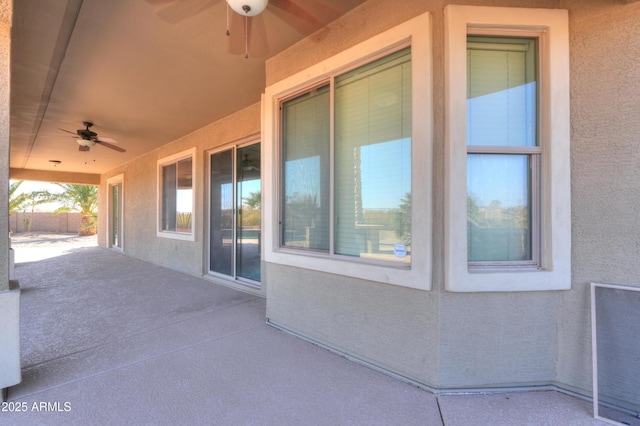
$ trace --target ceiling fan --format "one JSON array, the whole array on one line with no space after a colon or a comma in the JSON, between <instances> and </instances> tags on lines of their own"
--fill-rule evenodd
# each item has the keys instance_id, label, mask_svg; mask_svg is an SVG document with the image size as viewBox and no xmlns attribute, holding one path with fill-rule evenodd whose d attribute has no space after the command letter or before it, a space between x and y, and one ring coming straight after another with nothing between
<instances>
[{"instance_id":1,"label":"ceiling fan","mask_svg":"<svg viewBox=\"0 0 640 426\"><path fill-rule=\"evenodd\" d=\"M266 37L266 31L262 14L266 10L282 19L295 30L306 35L324 27L327 23L337 18L342 12L324 0L305 0L304 2L292 0L225 0L227 5L227 23L226 34L228 38L228 51L233 54L244 54L245 58L249 58L249 52L257 56L265 56L268 52ZM223 0L144 0L153 7L156 14L162 19L170 23L176 23L195 15ZM250 40L256 42L250 47ZM256 37L251 36L256 33Z\"/></svg>"},{"instance_id":2,"label":"ceiling fan","mask_svg":"<svg viewBox=\"0 0 640 426\"><path fill-rule=\"evenodd\" d=\"M126 150L116 145L118 143L114 139L102 137L98 137L97 133L89 129L93 126L92 122L85 121L83 124L86 129L79 129L75 132L63 129L58 129L75 135L74 137L79 145L79 151L89 151L90 148L98 144L122 153L126 152Z\"/></svg>"},{"instance_id":3,"label":"ceiling fan","mask_svg":"<svg viewBox=\"0 0 640 426\"><path fill-rule=\"evenodd\" d=\"M257 163L254 161L249 159L249 154L245 154L245 159L241 161L241 169L246 172L255 170L259 172L260 168L255 165Z\"/></svg>"}]
</instances>

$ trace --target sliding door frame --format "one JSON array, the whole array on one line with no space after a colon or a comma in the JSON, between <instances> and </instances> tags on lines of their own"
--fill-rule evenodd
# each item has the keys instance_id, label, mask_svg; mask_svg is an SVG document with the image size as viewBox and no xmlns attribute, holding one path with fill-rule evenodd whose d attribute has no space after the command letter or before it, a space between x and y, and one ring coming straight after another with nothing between
<instances>
[{"instance_id":1,"label":"sliding door frame","mask_svg":"<svg viewBox=\"0 0 640 426\"><path fill-rule=\"evenodd\" d=\"M205 188L206 210L207 211L204 229L205 237L205 257L204 262L205 276L212 279L224 285L230 285L233 287L239 287L243 290L255 291L262 292L261 282L238 276L237 257L237 244L238 224L237 211L239 194L237 193L238 179L236 167L238 163L238 153L242 148L260 143L261 159L263 148L261 142L260 135L254 135L254 136L239 140L207 151L205 156L206 166ZM233 188L232 203L233 207L232 222L232 274L230 275L213 271L211 263L211 248L212 240L211 236L212 204L212 186L211 182L212 170L212 156L226 151L231 151L233 175L232 182ZM262 263L263 255L262 247L260 247L260 263ZM262 194L262 174L260 177L260 186ZM262 230L263 222L261 218L260 226Z\"/></svg>"}]
</instances>

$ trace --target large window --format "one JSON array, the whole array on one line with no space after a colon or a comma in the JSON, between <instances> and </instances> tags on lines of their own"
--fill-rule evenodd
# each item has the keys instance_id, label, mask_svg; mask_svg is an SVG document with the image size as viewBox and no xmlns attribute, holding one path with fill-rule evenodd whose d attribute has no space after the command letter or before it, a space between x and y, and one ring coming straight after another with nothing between
<instances>
[{"instance_id":1,"label":"large window","mask_svg":"<svg viewBox=\"0 0 640 426\"><path fill-rule=\"evenodd\" d=\"M568 22L566 10L494 8L450 5L445 8L446 38L447 165L446 222L446 288L453 291L510 291L564 289L570 288L570 222Z\"/></svg>"},{"instance_id":2,"label":"large window","mask_svg":"<svg viewBox=\"0 0 640 426\"><path fill-rule=\"evenodd\" d=\"M289 248L311 249L338 255L393 262L408 263L411 257L411 72L410 49L405 49L331 79L329 83L313 89L284 102L282 108L283 195L282 222L282 245ZM332 109L330 99L334 100Z\"/></svg>"},{"instance_id":3,"label":"large window","mask_svg":"<svg viewBox=\"0 0 640 426\"><path fill-rule=\"evenodd\" d=\"M265 261L421 289L429 289L431 277L431 131L432 126L430 15L425 13L267 88L264 96L265 168L268 172L264 176L264 189L272 196L264 198L263 211L265 222Z\"/></svg>"},{"instance_id":4,"label":"large window","mask_svg":"<svg viewBox=\"0 0 640 426\"><path fill-rule=\"evenodd\" d=\"M194 189L193 185L194 165L194 150L189 150L171 157L165 158L158 162L159 178L159 223L158 236L170 238L194 240Z\"/></svg>"}]
</instances>

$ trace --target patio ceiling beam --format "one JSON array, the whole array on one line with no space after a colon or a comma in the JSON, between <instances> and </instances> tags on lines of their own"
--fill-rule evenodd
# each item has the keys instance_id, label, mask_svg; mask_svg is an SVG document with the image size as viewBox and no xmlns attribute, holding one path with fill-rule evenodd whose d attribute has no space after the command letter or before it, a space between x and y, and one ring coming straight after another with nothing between
<instances>
[{"instance_id":1,"label":"patio ceiling beam","mask_svg":"<svg viewBox=\"0 0 640 426\"><path fill-rule=\"evenodd\" d=\"M64 183L78 184L99 185L100 183L100 174L80 173L29 169L11 168L10 171L10 180L21 180L47 182Z\"/></svg>"}]
</instances>

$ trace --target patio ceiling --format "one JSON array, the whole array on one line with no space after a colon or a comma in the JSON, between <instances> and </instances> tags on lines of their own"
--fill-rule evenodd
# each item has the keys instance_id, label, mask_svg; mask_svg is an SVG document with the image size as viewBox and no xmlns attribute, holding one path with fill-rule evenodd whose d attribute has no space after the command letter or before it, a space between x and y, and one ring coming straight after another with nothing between
<instances>
[{"instance_id":1,"label":"patio ceiling","mask_svg":"<svg viewBox=\"0 0 640 426\"><path fill-rule=\"evenodd\" d=\"M23 176L35 171L100 174L258 101L265 85L265 60L303 38L315 29L313 25L275 7L276 0L254 21L251 48L261 48L246 60L242 54L229 54L226 30L226 3L222 0L179 0L184 4L204 4L204 8L185 17L171 10L167 20L153 5L167 0L22 0L14 2L12 38L11 101L11 168ZM59 129L73 132L83 128L83 121L94 122L92 129L101 137L114 138L127 153L121 153L97 144L87 152L81 152L74 136ZM325 24L363 2L359 0L300 0L295 3L319 14L318 3L330 6L331 13L318 16ZM241 30L232 32L242 51L244 40ZM259 34L259 24L263 24L266 36ZM54 169L49 160L62 161Z\"/></svg>"}]
</instances>

